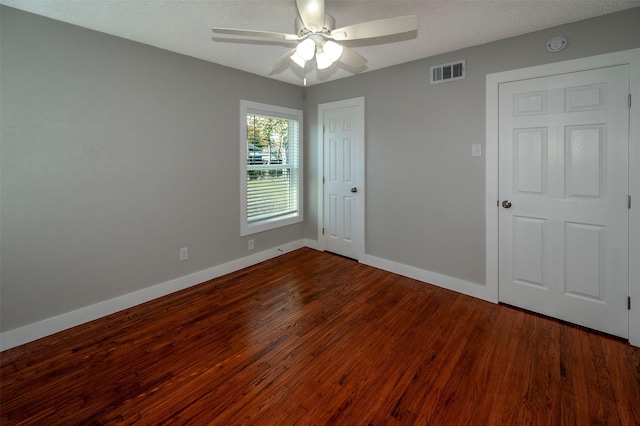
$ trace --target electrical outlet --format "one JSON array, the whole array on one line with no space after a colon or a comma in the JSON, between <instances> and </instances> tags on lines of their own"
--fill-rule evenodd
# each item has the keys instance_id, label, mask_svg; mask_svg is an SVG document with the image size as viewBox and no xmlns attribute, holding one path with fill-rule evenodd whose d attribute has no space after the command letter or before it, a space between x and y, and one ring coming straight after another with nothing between
<instances>
[{"instance_id":1,"label":"electrical outlet","mask_svg":"<svg viewBox=\"0 0 640 426\"><path fill-rule=\"evenodd\" d=\"M482 155L482 145L480 144L472 144L472 157L481 157Z\"/></svg>"},{"instance_id":2,"label":"electrical outlet","mask_svg":"<svg viewBox=\"0 0 640 426\"><path fill-rule=\"evenodd\" d=\"M248 250L253 250L254 248L254 239L250 239L249 241L248 239Z\"/></svg>"},{"instance_id":3,"label":"electrical outlet","mask_svg":"<svg viewBox=\"0 0 640 426\"><path fill-rule=\"evenodd\" d=\"M180 253L179 257L180 261L183 261L188 259L188 247L185 247L180 249Z\"/></svg>"}]
</instances>

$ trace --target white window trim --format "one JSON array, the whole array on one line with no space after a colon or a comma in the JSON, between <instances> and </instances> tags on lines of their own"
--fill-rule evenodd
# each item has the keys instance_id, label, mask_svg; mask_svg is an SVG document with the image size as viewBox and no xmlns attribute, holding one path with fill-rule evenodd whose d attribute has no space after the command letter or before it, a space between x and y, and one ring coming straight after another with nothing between
<instances>
[{"instance_id":1,"label":"white window trim","mask_svg":"<svg viewBox=\"0 0 640 426\"><path fill-rule=\"evenodd\" d=\"M283 107L250 101L240 100L240 156L240 220L241 236L249 235L297 223L302 222L303 218L303 124L303 112L299 110ZM297 155L297 177L298 181L297 202L298 208L296 212L280 216L268 218L250 223L247 220L247 158L246 154L247 134L247 115L249 110L257 110L262 112L266 115L281 116L295 116L299 124Z\"/></svg>"}]
</instances>

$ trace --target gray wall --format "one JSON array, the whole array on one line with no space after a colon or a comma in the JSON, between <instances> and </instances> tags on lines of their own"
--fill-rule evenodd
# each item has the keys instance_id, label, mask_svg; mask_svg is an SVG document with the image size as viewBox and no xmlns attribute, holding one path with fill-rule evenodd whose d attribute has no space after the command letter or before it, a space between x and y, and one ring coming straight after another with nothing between
<instances>
[{"instance_id":1,"label":"gray wall","mask_svg":"<svg viewBox=\"0 0 640 426\"><path fill-rule=\"evenodd\" d=\"M365 96L366 167L366 254L480 284L485 284L485 159L471 157L471 145L485 141L485 90L486 74L640 47L640 7L621 12L471 48L311 87L305 89L305 121L307 190L306 195L306 233L308 238L317 238L317 120L317 104ZM458 60L466 59L466 80L429 85L429 67ZM557 35L564 35L568 40L567 49L554 55L545 50L546 40Z\"/></svg>"},{"instance_id":2,"label":"gray wall","mask_svg":"<svg viewBox=\"0 0 640 426\"><path fill-rule=\"evenodd\" d=\"M303 109L302 89L195 59L2 7L0 24L1 162L1 293L1 328L3 332L249 255L246 238L239 237L239 99L245 99ZM254 235L256 245L254 252L304 238L304 224L297 224L286 228ZM189 261L179 262L179 248L189 246Z\"/></svg>"}]
</instances>

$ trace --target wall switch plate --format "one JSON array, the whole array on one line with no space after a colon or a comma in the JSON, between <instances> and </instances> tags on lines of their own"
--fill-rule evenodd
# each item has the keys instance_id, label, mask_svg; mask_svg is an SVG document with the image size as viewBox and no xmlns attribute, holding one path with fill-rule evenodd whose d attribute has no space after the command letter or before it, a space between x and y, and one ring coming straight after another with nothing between
<instances>
[{"instance_id":1,"label":"wall switch plate","mask_svg":"<svg viewBox=\"0 0 640 426\"><path fill-rule=\"evenodd\" d=\"M250 239L249 241L248 239L248 250L253 250L254 248L254 239Z\"/></svg>"},{"instance_id":2,"label":"wall switch plate","mask_svg":"<svg viewBox=\"0 0 640 426\"><path fill-rule=\"evenodd\" d=\"M183 261L188 259L188 247L185 247L180 249L180 255L179 257L180 261Z\"/></svg>"},{"instance_id":3,"label":"wall switch plate","mask_svg":"<svg viewBox=\"0 0 640 426\"><path fill-rule=\"evenodd\" d=\"M481 157L482 155L482 145L480 144L472 144L472 157Z\"/></svg>"}]
</instances>

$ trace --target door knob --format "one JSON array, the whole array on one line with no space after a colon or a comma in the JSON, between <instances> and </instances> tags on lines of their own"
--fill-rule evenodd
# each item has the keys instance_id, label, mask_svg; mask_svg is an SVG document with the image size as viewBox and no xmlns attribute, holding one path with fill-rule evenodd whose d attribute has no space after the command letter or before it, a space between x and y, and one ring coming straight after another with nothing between
<instances>
[{"instance_id":1,"label":"door knob","mask_svg":"<svg viewBox=\"0 0 640 426\"><path fill-rule=\"evenodd\" d=\"M355 193L359 190L355 187L352 187L350 191L353 193Z\"/></svg>"},{"instance_id":2,"label":"door knob","mask_svg":"<svg viewBox=\"0 0 640 426\"><path fill-rule=\"evenodd\" d=\"M512 205L510 201L506 200L505 199L502 203L502 207L507 209L511 207Z\"/></svg>"}]
</instances>

